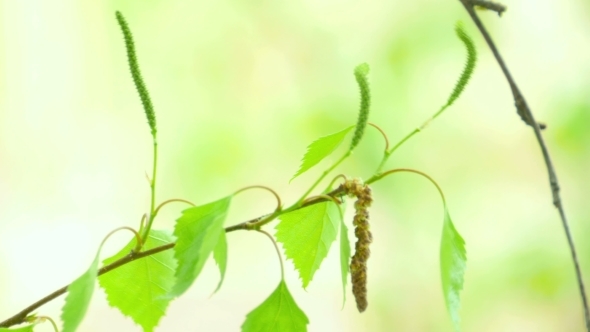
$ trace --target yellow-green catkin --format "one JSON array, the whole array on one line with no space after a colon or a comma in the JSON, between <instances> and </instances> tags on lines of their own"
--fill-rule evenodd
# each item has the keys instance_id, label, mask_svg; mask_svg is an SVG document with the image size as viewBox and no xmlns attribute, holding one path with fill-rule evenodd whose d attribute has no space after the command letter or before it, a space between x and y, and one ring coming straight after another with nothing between
<instances>
[{"instance_id":1,"label":"yellow-green catkin","mask_svg":"<svg viewBox=\"0 0 590 332\"><path fill-rule=\"evenodd\" d=\"M117 11L116 13L116 17L122 31L125 41L129 65L133 80L140 97L151 131L152 136L155 138L157 130L156 127L156 119L153 105L151 99L150 99L148 90L140 72L132 34L130 29L125 19L121 13Z\"/></svg>"},{"instance_id":2,"label":"yellow-green catkin","mask_svg":"<svg viewBox=\"0 0 590 332\"><path fill-rule=\"evenodd\" d=\"M370 254L370 250L369 246L372 241L372 235L370 231L369 216L368 209L372 202L371 190L369 186L356 179L346 181L342 186L343 191L350 196L356 197L357 199L354 205L355 209L355 215L353 220L353 224L355 228L355 236L357 239L355 246L355 253L351 260L350 267L353 295L354 295L359 312L364 312L368 306L367 295L367 264Z\"/></svg>"},{"instance_id":3,"label":"yellow-green catkin","mask_svg":"<svg viewBox=\"0 0 590 332\"><path fill-rule=\"evenodd\" d=\"M445 108L453 104L455 100L457 100L465 88L469 81L473 73L476 64L477 58L477 54L475 46L470 36L466 33L464 28L461 22L458 22L455 27L455 32L458 37L463 43L467 51L467 58L462 72L459 79L456 84L444 108Z\"/></svg>"},{"instance_id":4,"label":"yellow-green catkin","mask_svg":"<svg viewBox=\"0 0 590 332\"><path fill-rule=\"evenodd\" d=\"M350 148L348 149L351 151L357 146L361 139L364 133L368 120L371 99L370 94L369 82L368 81L369 65L365 63L357 66L354 72L355 78L358 84L361 97L361 102L360 106L359 115Z\"/></svg>"}]
</instances>

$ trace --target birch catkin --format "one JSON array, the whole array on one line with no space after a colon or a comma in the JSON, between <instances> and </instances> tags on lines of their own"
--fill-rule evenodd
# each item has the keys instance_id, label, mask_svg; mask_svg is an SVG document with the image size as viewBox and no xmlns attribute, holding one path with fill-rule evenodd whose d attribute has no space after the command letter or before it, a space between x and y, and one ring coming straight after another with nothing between
<instances>
[{"instance_id":1,"label":"birch catkin","mask_svg":"<svg viewBox=\"0 0 590 332\"><path fill-rule=\"evenodd\" d=\"M359 312L365 311L368 305L367 296L367 264L370 254L369 246L372 241L372 235L370 230L368 209L372 202L371 191L370 187L355 179L346 181L342 186L344 191L349 195L357 198L355 205L355 215L353 221L355 228L355 236L357 239L355 246L355 253L351 260L350 268L353 292Z\"/></svg>"}]
</instances>

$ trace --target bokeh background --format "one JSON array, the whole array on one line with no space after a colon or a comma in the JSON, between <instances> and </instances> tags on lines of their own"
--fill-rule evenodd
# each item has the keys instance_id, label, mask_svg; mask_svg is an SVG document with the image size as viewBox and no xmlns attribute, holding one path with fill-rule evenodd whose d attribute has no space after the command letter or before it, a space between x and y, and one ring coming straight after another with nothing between
<instances>
[{"instance_id":1,"label":"bokeh background","mask_svg":"<svg viewBox=\"0 0 590 332\"><path fill-rule=\"evenodd\" d=\"M288 184L309 142L356 122L359 100L352 69L361 62L369 62L373 99L371 121L382 126L393 143L418 126L444 103L464 64L465 50L452 31L457 20L463 20L479 51L479 60L471 83L455 106L397 151L388 166L417 168L431 175L444 189L455 225L467 241L468 261L461 313L464 331L583 331L583 317L572 264L561 223L552 204L545 166L532 132L517 117L507 83L459 1L364 1L352 0L254 1L145 1L3 0L0 4L0 317L1 321L77 277L87 268L103 236L120 225L137 226L150 201L145 172L151 172L151 144L148 127L128 71L123 41L113 13L121 9L134 32L140 63L157 111L160 156L157 197L162 200L179 196L203 204L251 184L271 185L287 203L297 199L321 171L322 166ZM411 174L399 174L375 185L371 214L374 239L369 267L369 309L358 315L349 289L343 311L337 250L332 251L305 292L289 260L286 265L288 285L300 307L309 315L309 331L452 331L440 289L438 252L443 210L436 192L426 180ZM559 175L564 202L588 286L590 277L590 2L583 0L555 1L507 0L508 10L501 19L493 13L481 13L538 120L548 124L545 137ZM159 326L158 331L238 331L246 314L264 300L279 282L279 264L269 241L254 232L229 233L229 264L224 287L209 299L219 274L211 261L187 294L173 302ZM80 331L140 331L138 327L107 304L99 288ZM384 142L375 130L369 130L357 152L339 170L351 177L369 177L379 162ZM237 223L270 211L275 203L271 196L259 190L235 198L227 224ZM173 205L163 210L154 227L169 230L183 206ZM123 232L113 237L103 251L103 258L115 252L130 238ZM58 320L63 297L37 310ZM37 331L53 331L47 323Z\"/></svg>"}]
</instances>

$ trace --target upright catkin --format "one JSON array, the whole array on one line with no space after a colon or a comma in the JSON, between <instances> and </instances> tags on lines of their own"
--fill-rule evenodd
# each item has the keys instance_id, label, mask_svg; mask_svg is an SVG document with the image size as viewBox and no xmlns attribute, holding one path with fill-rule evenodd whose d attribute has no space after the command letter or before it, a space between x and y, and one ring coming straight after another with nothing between
<instances>
[{"instance_id":1,"label":"upright catkin","mask_svg":"<svg viewBox=\"0 0 590 332\"><path fill-rule=\"evenodd\" d=\"M355 228L355 236L357 239L355 246L355 253L351 259L350 268L353 292L359 312L364 312L368 306L367 295L367 264L370 254L370 250L369 246L372 241L372 235L370 231L369 216L368 209L372 202L371 190L369 186L356 179L346 181L342 186L343 191L350 196L356 197L355 205L355 215L353 221Z\"/></svg>"},{"instance_id":2,"label":"upright catkin","mask_svg":"<svg viewBox=\"0 0 590 332\"><path fill-rule=\"evenodd\" d=\"M358 84L360 93L361 99L359 114L357 122L349 150L350 151L354 150L359 143L364 133L364 131L367 125L369 114L371 101L371 97L369 83L368 78L369 68L369 64L364 63L357 66L354 71L355 78Z\"/></svg>"},{"instance_id":3,"label":"upright catkin","mask_svg":"<svg viewBox=\"0 0 590 332\"><path fill-rule=\"evenodd\" d=\"M142 77L139 67L132 34L130 29L126 21L121 12L117 11L116 13L116 17L124 36L130 70L135 85L140 97L151 131L152 135L155 139L157 131L156 126L156 119L153 105L146 85Z\"/></svg>"}]
</instances>

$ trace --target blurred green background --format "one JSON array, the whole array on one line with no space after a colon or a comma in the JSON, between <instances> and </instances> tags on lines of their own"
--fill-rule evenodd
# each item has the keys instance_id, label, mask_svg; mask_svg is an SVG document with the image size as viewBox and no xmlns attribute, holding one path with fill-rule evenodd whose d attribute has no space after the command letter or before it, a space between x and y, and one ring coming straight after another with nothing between
<instances>
[{"instance_id":1,"label":"blurred green background","mask_svg":"<svg viewBox=\"0 0 590 332\"><path fill-rule=\"evenodd\" d=\"M0 4L0 108L0 321L77 277L87 267L104 235L119 225L137 226L150 201L145 172L151 172L151 145L148 127L128 70L123 41L113 13L121 9L134 32L140 64L156 108L160 150L158 200L180 197L204 204L250 184L273 186L288 204L299 197L323 167L288 183L310 141L356 122L359 97L352 71L358 63L369 62L373 99L371 121L382 126L393 143L418 126L444 103L464 63L465 50L452 31L456 20L463 20L481 55L471 83L454 106L398 151L388 166L417 168L431 175L444 189L455 225L467 241L468 261L461 311L464 331L583 331L583 317L572 264L560 220L552 205L545 167L532 132L516 115L509 89L500 70L458 1L361 1L355 0L253 1L145 1L3 0ZM287 282L297 302L310 319L309 331L451 331L440 288L438 254L442 215L441 203L433 187L418 176L401 174L375 184L371 214L374 239L369 267L369 309L358 315L350 291L343 311L337 250L332 251L305 292L289 260L287 264ZM492 13L481 13L538 120L548 123L545 137L558 172L564 200L586 281L590 286L590 175L590 3L586 0L554 1L504 1L509 9L501 19ZM229 235L229 264L225 284L219 293L209 299L219 274L211 261L189 293L172 303L158 330L163 331L238 331L246 315L272 292L279 280L278 262L270 244L262 235L238 231ZM102 291L97 291L81 331L136 331L140 328L106 304ZM370 129L353 157L339 169L351 177L369 177L379 161L383 143L376 131ZM253 191L234 200L228 225L271 211L275 203L268 193ZM154 228L170 229L183 206L173 205L160 214ZM112 238L103 251L103 258L115 252L130 238L123 232ZM58 319L63 297L37 310ZM52 331L48 324L38 331Z\"/></svg>"}]
</instances>

